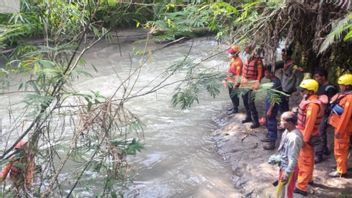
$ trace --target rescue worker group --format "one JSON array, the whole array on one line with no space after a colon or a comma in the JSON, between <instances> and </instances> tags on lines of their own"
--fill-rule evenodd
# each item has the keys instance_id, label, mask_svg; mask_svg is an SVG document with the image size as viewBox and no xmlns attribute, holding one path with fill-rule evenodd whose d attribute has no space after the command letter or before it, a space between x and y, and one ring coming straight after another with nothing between
<instances>
[{"instance_id":1,"label":"rescue worker group","mask_svg":"<svg viewBox=\"0 0 352 198\"><path fill-rule=\"evenodd\" d=\"M240 57L240 46L234 45L227 50L230 58L230 64L224 84L228 89L232 105L227 111L228 115L239 113L239 96L242 95L246 118L241 123L251 122L250 128L254 129L264 125L267 130L266 138L262 139L264 150L275 150L278 135L278 131L283 131L277 154L270 156L268 163L279 165L279 176L277 181L273 183L277 190L278 197L292 197L296 194L308 196L308 186L313 184L313 176L314 164L322 162L331 152L328 146L327 128L331 125L334 129L334 143L333 150L337 168L327 175L331 177L347 177L349 150L352 132L352 74L344 74L339 77L337 82L339 89L328 81L328 74L326 70L318 67L313 74L313 78L310 78L311 74L305 75L303 68L296 66L292 58L293 51L289 48L282 50L282 62L275 63L275 68L263 64L262 58L263 50L254 46L247 46L244 51L244 55ZM265 99L265 116L259 118L255 103L254 91L260 88L260 84L264 75L272 83L270 88ZM290 99L300 95L302 99L298 106L290 109ZM279 96L279 100L273 101L273 93ZM280 119L276 119L281 112Z\"/></svg>"}]
</instances>

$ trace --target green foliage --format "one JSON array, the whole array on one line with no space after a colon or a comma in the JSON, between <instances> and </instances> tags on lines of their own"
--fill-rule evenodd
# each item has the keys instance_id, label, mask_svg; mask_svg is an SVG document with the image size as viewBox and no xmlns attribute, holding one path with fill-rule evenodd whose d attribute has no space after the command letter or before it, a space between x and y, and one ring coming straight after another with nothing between
<instances>
[{"instance_id":1,"label":"green foliage","mask_svg":"<svg viewBox=\"0 0 352 198\"><path fill-rule=\"evenodd\" d=\"M143 149L143 145L140 141L135 138L134 137L130 143L129 142L126 149L125 150L126 154L129 155L136 155L136 153L141 151Z\"/></svg>"},{"instance_id":2,"label":"green foliage","mask_svg":"<svg viewBox=\"0 0 352 198\"><path fill-rule=\"evenodd\" d=\"M283 96L289 96L288 94L282 91L277 90L272 88L273 84L272 82L267 82L269 83L261 83L261 84L258 90L255 91L256 93L261 94L265 94L266 97L268 97L271 104L280 104Z\"/></svg>"},{"instance_id":3,"label":"green foliage","mask_svg":"<svg viewBox=\"0 0 352 198\"><path fill-rule=\"evenodd\" d=\"M325 51L333 44L337 41L340 41L343 36L343 40L346 41L350 40L352 37L352 12L349 13L342 18L336 21L335 22L331 32L329 33L322 44L320 48L319 53L323 53Z\"/></svg>"},{"instance_id":4,"label":"green foliage","mask_svg":"<svg viewBox=\"0 0 352 198\"><path fill-rule=\"evenodd\" d=\"M45 36L50 39L45 42L57 43L69 40L73 38L86 26L89 16L93 13L89 13L87 7L96 5L86 0L77 0L73 2L70 2L58 0L21 0L21 12L5 16L0 18L0 43L4 42L8 47L16 44L20 44L29 37Z\"/></svg>"},{"instance_id":5,"label":"green foliage","mask_svg":"<svg viewBox=\"0 0 352 198\"><path fill-rule=\"evenodd\" d=\"M40 10L30 4L31 0L21 0L21 12L12 14L0 14L0 43L2 43L4 47L15 45L21 42L20 40L23 38L27 38L31 36L40 35L44 27L39 18L40 14Z\"/></svg>"},{"instance_id":6,"label":"green foliage","mask_svg":"<svg viewBox=\"0 0 352 198\"><path fill-rule=\"evenodd\" d=\"M221 39L226 35L227 35L232 31L234 22L239 13L239 12L236 7L224 2L216 2L210 6L210 12L213 14L208 18L209 22L209 28L213 31L217 33L216 37L217 39Z\"/></svg>"},{"instance_id":7,"label":"green foliage","mask_svg":"<svg viewBox=\"0 0 352 198\"><path fill-rule=\"evenodd\" d=\"M167 4L164 9L161 9L155 12L161 14L155 14L157 20L150 21L146 23L145 27L152 30L158 37L160 39L168 40L183 36L189 36L187 37L197 36L197 29L199 28L208 29L216 34L216 39L220 39L230 34L235 30L241 30L241 34L238 37L244 36L246 31L253 28L256 24L265 18L261 19L259 17L262 11L262 7L266 7L266 9L274 9L283 3L279 0L272 0L268 1L262 0L251 0L249 1L240 1L233 5L229 3L220 1L216 2L195 3L181 4Z\"/></svg>"},{"instance_id":8,"label":"green foliage","mask_svg":"<svg viewBox=\"0 0 352 198\"><path fill-rule=\"evenodd\" d=\"M21 37L27 36L30 31L31 27L31 26L27 24L15 24L11 25L0 25L0 43L2 43L2 47L1 45L0 47L4 48L8 46L14 45L17 41L18 38Z\"/></svg>"},{"instance_id":9,"label":"green foliage","mask_svg":"<svg viewBox=\"0 0 352 198\"><path fill-rule=\"evenodd\" d=\"M193 84L187 84L189 85L185 88L176 90L176 92L172 97L172 103L175 107L179 105L181 109L185 109L191 107L191 105L195 102L199 103L198 97L199 89L197 85L192 83Z\"/></svg>"},{"instance_id":10,"label":"green foliage","mask_svg":"<svg viewBox=\"0 0 352 198\"><path fill-rule=\"evenodd\" d=\"M155 33L159 34L158 38L164 40L172 40L178 37L184 36L191 37L197 36L201 31L205 31L208 29L214 32L217 32L217 37L220 38L231 30L231 26L229 26L235 18L234 18L238 12L236 8L227 3L221 2L209 3L211 4L206 3L198 4L200 3L188 4L180 9L170 9L174 8L179 6L172 4L165 5L167 9L162 14L158 15L158 20L153 21L149 21L145 26L146 28L151 29L155 31Z\"/></svg>"},{"instance_id":11,"label":"green foliage","mask_svg":"<svg viewBox=\"0 0 352 198\"><path fill-rule=\"evenodd\" d=\"M267 93L269 97L269 99L272 105L273 104L280 104L281 102L281 100L282 94L277 92L277 90L272 89L268 89L270 90L267 90Z\"/></svg>"},{"instance_id":12,"label":"green foliage","mask_svg":"<svg viewBox=\"0 0 352 198\"><path fill-rule=\"evenodd\" d=\"M96 105L101 103L105 101L106 99L107 98L103 96L98 92L100 91L93 92L95 91L91 91L91 94L75 94L78 95L82 96L86 101L87 103L87 111L90 111L93 105Z\"/></svg>"},{"instance_id":13,"label":"green foliage","mask_svg":"<svg viewBox=\"0 0 352 198\"><path fill-rule=\"evenodd\" d=\"M337 196L339 198L351 198L352 197L350 193L346 192L339 192Z\"/></svg>"},{"instance_id":14,"label":"green foliage","mask_svg":"<svg viewBox=\"0 0 352 198\"><path fill-rule=\"evenodd\" d=\"M199 103L199 94L203 92L203 91L207 91L212 97L216 97L220 93L220 89L222 85L221 80L225 76L221 73L211 72L205 72L203 71L198 73L188 73L188 77L186 77L185 85L181 85L176 89L171 101L174 107L178 106L182 109L190 108L192 104L196 102Z\"/></svg>"},{"instance_id":15,"label":"green foliage","mask_svg":"<svg viewBox=\"0 0 352 198\"><path fill-rule=\"evenodd\" d=\"M160 17L160 20L150 21L144 25L146 28L155 30L155 34L159 34L159 40L173 40L178 37L185 36L191 37L195 35L191 29L198 28L204 28L207 24L206 18L209 13L207 10L201 10L196 6L191 5L187 5L186 7L179 11L167 12L163 13Z\"/></svg>"},{"instance_id":16,"label":"green foliage","mask_svg":"<svg viewBox=\"0 0 352 198\"><path fill-rule=\"evenodd\" d=\"M152 6L144 5L132 4L132 2L128 3L123 2L119 3L114 0L103 0L100 4L96 14L95 20L100 23L103 23L104 27L114 28L123 27L134 27L140 23L145 23L147 19L151 19L153 16L153 11L151 7Z\"/></svg>"},{"instance_id":17,"label":"green foliage","mask_svg":"<svg viewBox=\"0 0 352 198\"><path fill-rule=\"evenodd\" d=\"M72 81L83 75L92 76L82 68L86 63L81 57L87 50L102 38L108 34L109 30L98 21L94 21L96 12L100 7L99 1L77 0L73 1L47 0L27 0L21 8L21 13L0 17L0 46L5 48L12 47L6 55L7 63L1 70L1 75L6 76L10 74L23 75L23 82L18 86L19 91L30 92L22 99L26 106L23 115L30 117L32 123L22 134L28 135L29 140L35 142L42 138L43 142L50 144L49 149L35 151L36 158L48 167L56 167L57 160L64 165L68 161L79 165L77 178L71 177L71 181L77 179L77 183L88 168L107 175L108 192L112 190L112 185L116 184L112 178L122 178L127 169L126 155L134 155L143 148L142 140L134 137L143 131L143 125L138 118L113 99L107 98L95 90L88 93L79 93L72 86ZM42 183L53 181L52 185L57 185L56 173L60 173L62 169L57 170L49 168L44 170L40 178ZM62 145L63 138L67 142L67 137L73 139L70 146ZM55 141L67 150L57 152L58 147L52 145ZM71 117L70 129L67 134L66 117ZM108 6L117 6L113 1L107 1ZM28 39L32 34L36 36L34 41ZM88 33L94 37L86 40ZM71 192L77 186L73 184ZM40 188L37 195L42 193ZM62 128L60 133L58 126Z\"/></svg>"}]
</instances>

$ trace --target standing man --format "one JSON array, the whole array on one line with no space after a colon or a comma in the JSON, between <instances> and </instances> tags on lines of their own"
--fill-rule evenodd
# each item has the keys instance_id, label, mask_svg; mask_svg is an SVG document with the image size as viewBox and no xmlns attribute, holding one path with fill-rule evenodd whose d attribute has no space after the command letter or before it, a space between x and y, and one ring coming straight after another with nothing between
<instances>
[{"instance_id":1,"label":"standing man","mask_svg":"<svg viewBox=\"0 0 352 198\"><path fill-rule=\"evenodd\" d=\"M340 89L340 93L334 96L331 101L332 107L332 113L329 122L335 129L334 134L334 152L336 163L336 170L329 174L330 177L342 177L346 175L347 171L348 154L349 152L350 137L352 133L352 74L346 74L339 77L338 82Z\"/></svg>"},{"instance_id":2,"label":"standing man","mask_svg":"<svg viewBox=\"0 0 352 198\"><path fill-rule=\"evenodd\" d=\"M229 48L227 52L228 52L231 60L230 65L227 76L225 79L229 92L230 98L232 102L233 106L232 108L228 110L227 114L230 115L236 113L238 113L239 100L238 93L238 88L240 84L240 77L243 64L241 59L238 55L240 51L240 47L237 45L235 45L230 48Z\"/></svg>"},{"instance_id":3,"label":"standing man","mask_svg":"<svg viewBox=\"0 0 352 198\"><path fill-rule=\"evenodd\" d=\"M270 164L278 163L280 168L279 170L279 174L277 190L277 197L284 198L293 198L293 192L297 178L298 174L298 170L297 163L300 151L302 147L303 143L303 136L301 132L296 128L297 121L297 117L295 113L291 112L284 112L281 116L280 123L281 127L285 129L281 139L280 145L278 149L279 154L274 156L270 157L269 162Z\"/></svg>"},{"instance_id":4,"label":"standing man","mask_svg":"<svg viewBox=\"0 0 352 198\"><path fill-rule=\"evenodd\" d=\"M279 105L275 99L273 98L275 94L280 97L280 94L275 93L273 90L281 91L282 91L281 87L281 83L280 81L274 74L271 70L270 66L265 69L265 77L270 80L273 84L271 88L272 90L267 90L269 91L268 92L265 101L266 123L266 127L268 131L268 133L267 137L260 141L265 142L263 146L264 151L265 150L274 150L277 137L277 119L276 117L278 113L279 107Z\"/></svg>"},{"instance_id":5,"label":"standing man","mask_svg":"<svg viewBox=\"0 0 352 198\"><path fill-rule=\"evenodd\" d=\"M320 144L315 147L315 163L319 163L323 161L324 160L323 155L323 154L328 155L330 154L329 148L327 146L327 136L328 118L330 114L331 110L329 107L326 107L324 113L323 121L321 123L319 127L319 133L321 141ZM328 74L326 70L321 68L318 69L314 71L314 79L319 83L319 87L316 95L320 96L324 95L328 98L328 102L330 102L331 98L337 93L337 88L336 90L335 86L331 85L328 80Z\"/></svg>"},{"instance_id":6,"label":"standing man","mask_svg":"<svg viewBox=\"0 0 352 198\"><path fill-rule=\"evenodd\" d=\"M263 76L263 65L262 60L260 56L261 51L260 47L254 50L255 46L248 46L245 51L249 58L246 61L243 67L242 72L241 86L242 86L248 89L246 93L242 96L244 105L246 110L246 118L241 122L243 123L252 122L252 125L249 127L253 129L260 126L259 122L258 113L255 106L255 96L253 91L258 89L260 85L260 82Z\"/></svg>"},{"instance_id":7,"label":"standing man","mask_svg":"<svg viewBox=\"0 0 352 198\"><path fill-rule=\"evenodd\" d=\"M299 155L298 166L299 170L297 183L294 192L301 194L305 196L308 194L308 183L312 181L314 166L314 143L317 138L319 139L319 127L324 114L324 106L319 100L316 94L319 85L318 82L312 79L306 79L301 82L300 86L301 90L301 94L303 97L298 109L298 119L297 128L302 132L303 138L304 143Z\"/></svg>"},{"instance_id":8,"label":"standing man","mask_svg":"<svg viewBox=\"0 0 352 198\"><path fill-rule=\"evenodd\" d=\"M293 53L291 49L289 48L287 49L283 49L282 52L283 68L279 69L276 75L281 80L283 93L284 92L289 95L296 91L296 88L299 84L303 78L303 74L302 73L303 69L296 66L293 61L291 57ZM289 110L289 96L285 96L282 101L280 105L280 110L281 112L285 112Z\"/></svg>"}]
</instances>

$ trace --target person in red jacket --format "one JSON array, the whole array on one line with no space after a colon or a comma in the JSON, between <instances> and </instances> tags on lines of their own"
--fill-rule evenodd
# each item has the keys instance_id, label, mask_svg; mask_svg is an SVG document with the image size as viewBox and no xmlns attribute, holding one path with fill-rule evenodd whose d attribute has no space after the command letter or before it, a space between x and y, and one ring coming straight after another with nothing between
<instances>
[{"instance_id":1,"label":"person in red jacket","mask_svg":"<svg viewBox=\"0 0 352 198\"><path fill-rule=\"evenodd\" d=\"M27 141L23 140L22 140L15 145L16 155L11 158L9 163L1 170L0 175L0 182L4 181L7 177L9 173L10 174L10 178L14 185L18 193L22 188L23 187L27 189L31 187L33 181L34 163L32 160L28 160L29 158L26 153Z\"/></svg>"},{"instance_id":2,"label":"person in red jacket","mask_svg":"<svg viewBox=\"0 0 352 198\"><path fill-rule=\"evenodd\" d=\"M319 127L324 115L324 105L320 101L316 93L319 86L318 82L312 79L306 79L301 82L300 86L301 90L301 94L303 97L298 109L298 120L297 127L301 132L303 136L303 146L300 152L298 163L298 170L299 168L297 183L295 188L294 193L298 193L306 196L308 193L308 185L312 180L313 176L314 164L314 145L313 140L320 140L319 131Z\"/></svg>"},{"instance_id":3,"label":"person in red jacket","mask_svg":"<svg viewBox=\"0 0 352 198\"><path fill-rule=\"evenodd\" d=\"M334 127L334 152L336 163L336 170L329 174L330 177L342 177L346 176L347 170L348 154L349 152L350 138L352 134L352 74L346 74L339 77L338 82L340 89L340 93L336 94L331 100L332 108L332 113L329 120L329 124Z\"/></svg>"},{"instance_id":4,"label":"person in red jacket","mask_svg":"<svg viewBox=\"0 0 352 198\"><path fill-rule=\"evenodd\" d=\"M226 79L225 77L226 84L229 90L229 94L233 105L233 107L227 111L228 115L235 113L238 113L239 100L238 93L238 88L240 84L240 80L241 72L243 64L241 59L238 55L240 51L240 47L237 45L235 45L230 48L229 48L227 52L229 53L231 59L230 66L228 72Z\"/></svg>"}]
</instances>

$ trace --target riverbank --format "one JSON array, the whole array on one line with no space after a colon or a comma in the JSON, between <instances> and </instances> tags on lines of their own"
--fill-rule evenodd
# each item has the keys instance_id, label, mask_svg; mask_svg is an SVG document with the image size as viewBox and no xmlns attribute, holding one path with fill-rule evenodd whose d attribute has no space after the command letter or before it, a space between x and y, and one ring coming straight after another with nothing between
<instances>
[{"instance_id":1,"label":"riverbank","mask_svg":"<svg viewBox=\"0 0 352 198\"><path fill-rule=\"evenodd\" d=\"M245 113L239 113L228 117L225 106L223 112L214 119L219 128L213 132L213 139L216 145L217 151L232 167L232 179L234 188L240 192L243 198L257 198L275 197L275 188L271 184L277 179L278 171L278 167L267 163L268 159L272 154L276 153L276 149L273 151L267 151L263 149L261 139L263 139L267 131L263 126L257 129L250 129L249 124L242 124L241 121L245 118ZM332 153L325 161L315 166L313 181L314 185L310 186L309 191L309 197L329 198L342 197L352 197L352 171L349 172L349 178L330 178L326 175L332 170L336 163ZM263 115L262 103L260 97L256 102L259 109L260 115ZM330 128L329 135L329 144L331 147L332 137L332 131ZM293 102L297 104L298 99ZM352 162L350 157L350 167ZM244 112L243 109L239 112ZM278 139L277 146L279 141Z\"/></svg>"}]
</instances>

